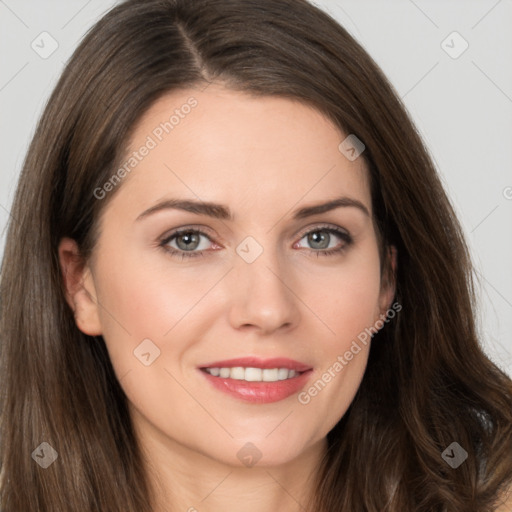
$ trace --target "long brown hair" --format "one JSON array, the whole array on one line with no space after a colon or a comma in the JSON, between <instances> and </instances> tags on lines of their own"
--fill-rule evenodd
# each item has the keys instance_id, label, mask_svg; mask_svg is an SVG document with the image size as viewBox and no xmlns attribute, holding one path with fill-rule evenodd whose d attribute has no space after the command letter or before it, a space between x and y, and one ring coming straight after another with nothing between
<instances>
[{"instance_id":1,"label":"long brown hair","mask_svg":"<svg viewBox=\"0 0 512 512\"><path fill-rule=\"evenodd\" d=\"M317 479L317 492L308 510L320 512L491 511L499 495L512 481L512 380L488 359L480 346L474 319L476 308L471 262L460 227L431 159L398 96L377 65L355 40L326 13L304 0L129 0L113 8L88 33L68 63L43 114L25 160L13 206L0 283L1 385L1 509L5 512L85 512L150 512L151 499L140 451L129 416L126 397L115 376L102 338L93 339L79 331L64 295L57 250L61 237L74 238L86 260L94 250L99 214L116 191L99 201L94 194L118 169L135 123L160 96L177 88L203 87L215 79L234 90L298 99L317 108L347 134L355 134L367 147L362 155L370 171L373 208L383 249L392 243L398 251L396 298L403 310L374 337L364 379L349 409L328 435L328 449ZM33 451L45 441L59 453L57 461L45 469L33 461ZM466 461L454 470L440 454L455 441L469 454Z\"/></svg>"}]
</instances>

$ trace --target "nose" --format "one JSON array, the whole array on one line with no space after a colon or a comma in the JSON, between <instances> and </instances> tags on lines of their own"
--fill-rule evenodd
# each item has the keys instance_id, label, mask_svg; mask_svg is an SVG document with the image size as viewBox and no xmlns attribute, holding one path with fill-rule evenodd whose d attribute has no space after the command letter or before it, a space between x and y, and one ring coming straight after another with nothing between
<instances>
[{"instance_id":1,"label":"nose","mask_svg":"<svg viewBox=\"0 0 512 512\"><path fill-rule=\"evenodd\" d=\"M234 329L243 330L253 329L265 336L279 330L290 330L297 326L300 320L299 299L293 291L293 283L290 277L289 269L284 269L271 250L265 250L255 261L249 263L238 257L235 266L228 279L230 303L229 320Z\"/></svg>"}]
</instances>

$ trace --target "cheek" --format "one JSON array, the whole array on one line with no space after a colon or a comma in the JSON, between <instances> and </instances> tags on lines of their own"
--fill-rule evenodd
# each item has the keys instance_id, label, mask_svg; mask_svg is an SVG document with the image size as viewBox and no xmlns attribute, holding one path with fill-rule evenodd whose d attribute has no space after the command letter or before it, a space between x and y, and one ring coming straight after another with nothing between
<instances>
[{"instance_id":1,"label":"cheek","mask_svg":"<svg viewBox=\"0 0 512 512\"><path fill-rule=\"evenodd\" d=\"M325 435L343 416L351 403L359 387L365 371L369 353L372 329L379 317L380 273L380 263L376 246L374 250L358 253L357 257L347 260L335 271L331 268L328 274L317 274L314 282L324 284L324 293L315 285L307 300L314 304L315 310L322 321L328 328L322 329L323 335L318 337L314 352L316 359L320 364L310 385L298 396L298 401L310 415L323 418L322 423L318 425L318 436Z\"/></svg>"},{"instance_id":2,"label":"cheek","mask_svg":"<svg viewBox=\"0 0 512 512\"><path fill-rule=\"evenodd\" d=\"M113 364L118 374L125 372L139 362L134 358L134 350L145 340L149 339L158 347L162 347L172 334L173 328L186 318L187 313L208 289L208 282L203 283L192 280L178 271L171 278L163 273L161 268L153 268L145 262L118 255L110 259L105 251L102 261L108 263L98 267L97 272L99 312L105 341ZM179 354L180 348L179 341L172 346Z\"/></svg>"},{"instance_id":3,"label":"cheek","mask_svg":"<svg viewBox=\"0 0 512 512\"><path fill-rule=\"evenodd\" d=\"M379 315L380 281L380 264L376 247L374 251L359 252L336 266L329 267L302 279L302 293L307 303L312 305L313 310L328 328L324 340L332 340L325 348L333 347L338 350L342 349L354 339L358 334L374 324Z\"/></svg>"}]
</instances>

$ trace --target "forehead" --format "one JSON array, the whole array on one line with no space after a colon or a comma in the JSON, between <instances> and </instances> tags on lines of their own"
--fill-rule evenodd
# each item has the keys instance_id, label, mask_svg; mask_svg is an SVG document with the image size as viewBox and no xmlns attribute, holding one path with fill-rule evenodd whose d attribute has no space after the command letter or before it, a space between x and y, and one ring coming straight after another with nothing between
<instances>
[{"instance_id":1,"label":"forehead","mask_svg":"<svg viewBox=\"0 0 512 512\"><path fill-rule=\"evenodd\" d=\"M168 195L230 204L232 210L257 209L260 215L280 209L284 212L293 206L348 195L362 201L371 212L371 204L367 169L363 159L349 160L338 147L347 136L319 111L300 101L276 96L253 96L212 83L205 90L193 89L174 91L158 99L142 117L133 131L123 163L127 171L121 185L125 191L122 195L135 207L141 208Z\"/></svg>"}]
</instances>

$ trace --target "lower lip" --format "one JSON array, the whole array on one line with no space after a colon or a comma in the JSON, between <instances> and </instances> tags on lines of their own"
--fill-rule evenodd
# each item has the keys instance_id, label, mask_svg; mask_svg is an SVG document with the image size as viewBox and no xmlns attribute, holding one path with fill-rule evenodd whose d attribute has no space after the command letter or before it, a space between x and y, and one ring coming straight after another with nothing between
<instances>
[{"instance_id":1,"label":"lower lip","mask_svg":"<svg viewBox=\"0 0 512 512\"><path fill-rule=\"evenodd\" d=\"M215 388L228 394L238 399L254 403L271 403L283 400L294 394L299 392L305 385L313 370L306 371L295 377L289 379L273 382L251 382L228 378L215 377L203 370L199 370Z\"/></svg>"}]
</instances>

